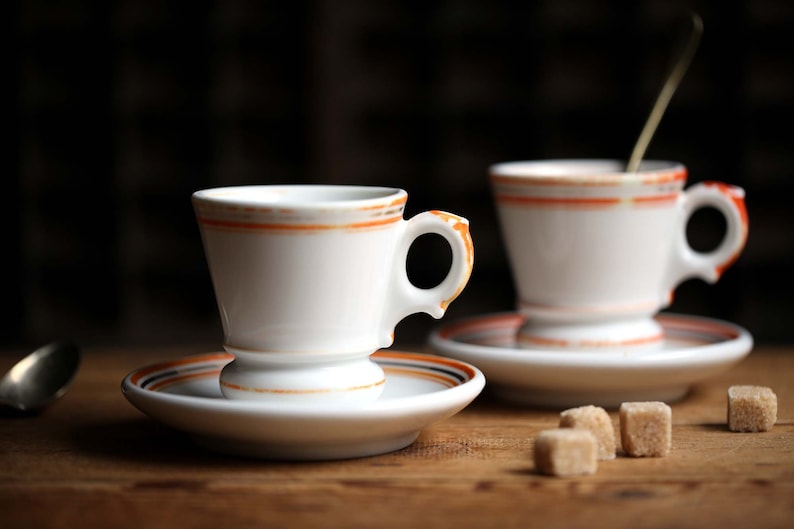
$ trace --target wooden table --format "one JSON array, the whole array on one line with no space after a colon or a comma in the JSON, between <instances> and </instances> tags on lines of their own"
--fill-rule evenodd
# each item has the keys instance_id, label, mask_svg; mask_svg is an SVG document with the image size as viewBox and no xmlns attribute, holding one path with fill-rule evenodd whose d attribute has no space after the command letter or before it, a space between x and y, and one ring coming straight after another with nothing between
<instances>
[{"instance_id":1,"label":"wooden table","mask_svg":"<svg viewBox=\"0 0 794 529\"><path fill-rule=\"evenodd\" d=\"M0 417L0 528L124 528L375 527L634 527L741 527L756 528L791 527L794 522L794 349L757 348L743 362L724 375L697 386L687 400L673 405L673 451L668 457L641 459L622 457L601 464L596 475L578 478L554 478L537 475L532 460L533 438L540 430L557 426L558 412L512 407L482 395L466 410L425 430L415 444L397 453L355 460L314 463L274 463L228 457L197 449L185 436L147 418L128 403L118 389L122 376L143 364L207 350L193 349L109 349L85 351L80 375L65 398L39 416L24 418ZM772 386L779 399L778 422L770 433L730 433L725 426L727 386L739 383ZM7 369L18 355L0 354L0 368Z\"/></svg>"}]
</instances>

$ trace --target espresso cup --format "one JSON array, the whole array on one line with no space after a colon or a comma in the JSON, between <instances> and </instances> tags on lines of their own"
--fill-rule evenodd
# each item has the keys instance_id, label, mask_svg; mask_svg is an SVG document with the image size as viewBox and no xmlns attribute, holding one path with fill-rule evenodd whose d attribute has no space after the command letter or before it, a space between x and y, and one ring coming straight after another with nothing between
<instances>
[{"instance_id":1,"label":"espresso cup","mask_svg":"<svg viewBox=\"0 0 794 529\"><path fill-rule=\"evenodd\" d=\"M360 403L375 400L384 389L384 371L369 358L370 354L393 343L395 325L404 317L421 311L439 319L468 282L473 263L473 247L466 219L440 211L423 212L406 221L402 218L408 195L404 190L386 187L314 185L267 185L217 188L197 191L192 197L224 332L224 348L235 357L219 374L224 397L302 403ZM428 289L414 287L407 277L406 262L410 246L417 237L429 233L441 235L451 247L452 261L448 274L440 284Z\"/></svg>"},{"instance_id":2,"label":"espresso cup","mask_svg":"<svg viewBox=\"0 0 794 529\"><path fill-rule=\"evenodd\" d=\"M516 340L521 347L537 349L600 350L607 348L657 348L663 346L663 332L652 316L671 303L675 287L684 280L695 276L713 284L742 251L749 230L743 189L718 182L704 182L684 190L688 170L678 162L644 161L637 172L626 172L624 163L617 160L550 160L500 163L489 168L489 176L506 249L518 296L518 310L526 316L526 322L520 329ZM724 214L727 227L724 237L713 251L702 253L690 248L685 231L693 212L709 206Z\"/></svg>"}]
</instances>

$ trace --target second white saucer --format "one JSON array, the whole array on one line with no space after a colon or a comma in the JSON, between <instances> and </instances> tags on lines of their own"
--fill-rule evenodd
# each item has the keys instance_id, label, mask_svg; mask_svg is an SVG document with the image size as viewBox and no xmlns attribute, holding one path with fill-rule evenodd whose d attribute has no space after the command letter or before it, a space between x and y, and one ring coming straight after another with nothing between
<instances>
[{"instance_id":1,"label":"second white saucer","mask_svg":"<svg viewBox=\"0 0 794 529\"><path fill-rule=\"evenodd\" d=\"M596 352L569 352L557 350L534 350L518 348L516 344L517 329L524 323L524 317L516 313L498 313L471 318L445 325L430 335L430 344L439 354L472 363L482 370L488 380L488 389L498 397L518 403L544 407L561 408L592 404L613 408L626 401L653 400L672 402L683 398L694 383L723 372L747 355L752 348L753 341L749 332L739 326L719 320L684 315L662 314L655 318L664 330L664 343L661 349L650 351L621 348Z\"/></svg>"},{"instance_id":2,"label":"second white saucer","mask_svg":"<svg viewBox=\"0 0 794 529\"><path fill-rule=\"evenodd\" d=\"M463 362L431 355L380 350L371 357L385 370L386 378L384 392L376 401L355 407L306 405L223 399L220 389L219 372L234 357L227 353L214 353L188 357L144 367L127 375L122 382L122 392L132 404L152 418L191 435L198 444L223 452L253 457L282 460L323 460L362 457L394 451L409 446L426 426L456 414L478 396L485 384L483 374L476 368Z\"/></svg>"}]
</instances>

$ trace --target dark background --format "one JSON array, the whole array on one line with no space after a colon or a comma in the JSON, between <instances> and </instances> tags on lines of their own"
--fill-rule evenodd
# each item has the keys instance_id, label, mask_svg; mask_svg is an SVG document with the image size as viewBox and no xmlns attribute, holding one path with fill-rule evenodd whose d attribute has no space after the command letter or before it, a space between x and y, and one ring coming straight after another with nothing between
<instances>
[{"instance_id":1,"label":"dark background","mask_svg":"<svg viewBox=\"0 0 794 529\"><path fill-rule=\"evenodd\" d=\"M715 287L691 280L678 288L672 311L722 318L746 326L761 344L793 341L792 214L794 2L788 0L698 1L460 0L214 1L5 1L2 19L7 44L5 124L11 131L2 179L0 346L20 346L67 337L84 344L123 344L222 343L220 324L189 197L194 190L212 186L251 183L342 183L398 186L409 190L408 216L433 207L469 217L476 249L475 271L467 289L448 311L447 319L513 308L514 293L486 180L487 166L498 161L560 157L627 158L667 68L679 17L689 6L703 15L705 31L701 46L654 139L647 157L683 161L690 169L690 183L716 179L746 188L751 231L744 255ZM448 254L425 239L412 250L411 273L419 284L432 283ZM438 322L423 314L407 318L396 330L398 344L422 342ZM693 244L708 248L724 228L717 216L702 213L690 233Z\"/></svg>"}]
</instances>

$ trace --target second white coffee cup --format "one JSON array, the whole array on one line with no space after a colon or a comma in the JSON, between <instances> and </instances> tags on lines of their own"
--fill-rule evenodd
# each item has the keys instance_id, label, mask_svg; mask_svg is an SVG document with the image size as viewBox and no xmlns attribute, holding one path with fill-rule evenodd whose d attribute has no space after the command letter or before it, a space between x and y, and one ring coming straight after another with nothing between
<instances>
[{"instance_id":1,"label":"second white coffee cup","mask_svg":"<svg viewBox=\"0 0 794 529\"><path fill-rule=\"evenodd\" d=\"M608 348L657 348L663 344L663 331L651 316L670 303L676 285L693 276L714 283L742 251L749 231L743 189L718 182L704 182L684 190L688 170L678 162L645 161L638 172L625 172L625 163L618 160L548 160L504 163L490 167L490 178L507 253L518 293L518 308L527 318L517 337L521 347L548 349L604 350ZM691 249L685 231L694 210L713 207L725 216L727 231L715 250L704 254Z\"/></svg>"}]
</instances>

